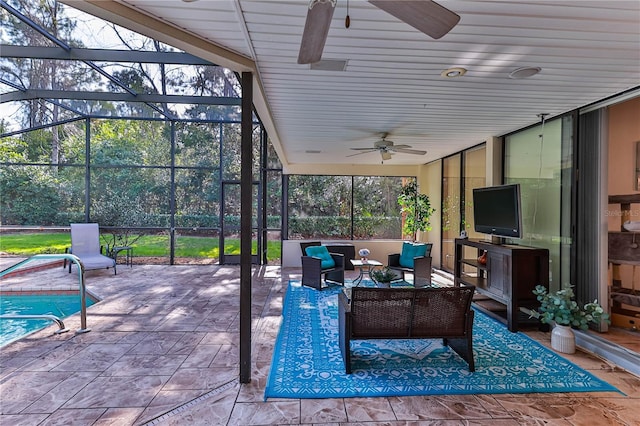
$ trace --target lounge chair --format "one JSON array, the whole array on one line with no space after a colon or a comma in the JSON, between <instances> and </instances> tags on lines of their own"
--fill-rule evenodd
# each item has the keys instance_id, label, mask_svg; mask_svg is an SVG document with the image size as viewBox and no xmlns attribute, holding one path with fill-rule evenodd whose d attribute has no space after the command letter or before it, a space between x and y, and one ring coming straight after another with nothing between
<instances>
[{"instance_id":1,"label":"lounge chair","mask_svg":"<svg viewBox=\"0 0 640 426\"><path fill-rule=\"evenodd\" d=\"M71 224L71 247L69 252L79 258L85 270L107 269L111 267L114 269L114 274L117 274L116 267L116 260L102 254L102 249L99 238L99 225L96 223L79 223L77 224ZM69 264L69 273L71 273L72 261Z\"/></svg>"}]
</instances>

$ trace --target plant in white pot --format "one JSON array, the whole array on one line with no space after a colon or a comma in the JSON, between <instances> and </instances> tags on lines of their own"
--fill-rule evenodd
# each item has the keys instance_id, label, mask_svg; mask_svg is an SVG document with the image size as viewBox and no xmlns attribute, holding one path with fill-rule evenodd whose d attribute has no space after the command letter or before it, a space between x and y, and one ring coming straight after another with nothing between
<instances>
[{"instance_id":1,"label":"plant in white pot","mask_svg":"<svg viewBox=\"0 0 640 426\"><path fill-rule=\"evenodd\" d=\"M551 335L551 347L557 351L570 354L575 352L575 336L571 328L587 329L590 322L609 321L609 316L596 300L581 307L574 299L575 295L571 285L553 293L549 293L545 287L538 285L533 292L541 304L537 311L531 311L531 316L539 319L543 323L555 325Z\"/></svg>"}]
</instances>

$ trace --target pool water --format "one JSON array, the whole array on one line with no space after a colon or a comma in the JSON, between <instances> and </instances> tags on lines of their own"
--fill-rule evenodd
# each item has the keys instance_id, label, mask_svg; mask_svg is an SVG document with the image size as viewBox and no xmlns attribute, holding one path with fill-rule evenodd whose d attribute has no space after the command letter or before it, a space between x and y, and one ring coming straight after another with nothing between
<instances>
[{"instance_id":1,"label":"pool water","mask_svg":"<svg viewBox=\"0 0 640 426\"><path fill-rule=\"evenodd\" d=\"M46 314L54 315L60 318L64 318L81 311L80 298L79 294L44 294L34 295L30 294L28 295L0 295L0 314L4 315L13 314L33 314L37 315ZM0 347L25 336L35 331L56 323L48 320L22 319L0 319ZM92 305L95 302L88 297L86 299L87 307Z\"/></svg>"}]
</instances>

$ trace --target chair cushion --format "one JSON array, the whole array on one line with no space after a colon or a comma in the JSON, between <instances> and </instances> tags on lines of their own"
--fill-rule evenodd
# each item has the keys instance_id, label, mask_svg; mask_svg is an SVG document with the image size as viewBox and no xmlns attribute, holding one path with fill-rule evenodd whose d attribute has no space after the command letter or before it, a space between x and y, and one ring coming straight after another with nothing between
<instances>
[{"instance_id":1,"label":"chair cushion","mask_svg":"<svg viewBox=\"0 0 640 426\"><path fill-rule=\"evenodd\" d=\"M404 241L403 244L402 251L400 256L399 261L400 266L407 268L414 268L414 257L422 257L426 255L427 249L427 243L413 243Z\"/></svg>"},{"instance_id":2,"label":"chair cushion","mask_svg":"<svg viewBox=\"0 0 640 426\"><path fill-rule=\"evenodd\" d=\"M309 256L316 257L321 259L321 268L326 269L335 267L335 261L331 256L326 246L310 246L305 249L307 255Z\"/></svg>"}]
</instances>

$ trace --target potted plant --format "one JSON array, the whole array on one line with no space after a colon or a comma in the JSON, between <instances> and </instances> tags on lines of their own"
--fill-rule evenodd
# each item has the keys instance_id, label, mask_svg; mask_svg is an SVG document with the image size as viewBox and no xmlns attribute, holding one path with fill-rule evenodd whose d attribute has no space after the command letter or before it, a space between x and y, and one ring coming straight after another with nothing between
<instances>
[{"instance_id":1,"label":"potted plant","mask_svg":"<svg viewBox=\"0 0 640 426\"><path fill-rule=\"evenodd\" d=\"M575 336L571 328L587 329L590 322L609 321L609 316L596 300L581 307L574 299L575 295L571 285L551 294L544 286L538 285L533 291L541 305L537 311L531 311L531 316L539 319L544 324L555 324L551 336L551 344L552 348L564 353L575 353Z\"/></svg>"},{"instance_id":2,"label":"potted plant","mask_svg":"<svg viewBox=\"0 0 640 426\"><path fill-rule=\"evenodd\" d=\"M431 230L430 221L430 217L436 210L431 207L429 197L425 194L418 193L418 187L416 179L412 179L403 186L400 194L397 199L403 218L403 226L402 231L403 235L411 236L415 242L417 239L417 231L426 231Z\"/></svg>"},{"instance_id":3,"label":"potted plant","mask_svg":"<svg viewBox=\"0 0 640 426\"><path fill-rule=\"evenodd\" d=\"M371 276L374 281L378 283L388 284L393 281L398 279L398 275L391 269L386 267L382 269L377 269L371 272Z\"/></svg>"}]
</instances>

